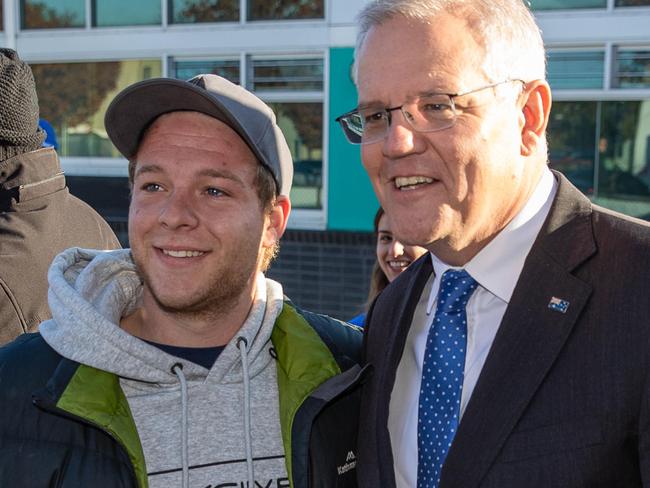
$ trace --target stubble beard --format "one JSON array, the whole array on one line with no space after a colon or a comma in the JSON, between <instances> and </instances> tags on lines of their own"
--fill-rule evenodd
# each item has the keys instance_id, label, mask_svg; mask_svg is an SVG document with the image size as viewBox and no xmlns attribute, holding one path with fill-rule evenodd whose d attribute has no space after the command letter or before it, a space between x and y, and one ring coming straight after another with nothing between
<instances>
[{"instance_id":1,"label":"stubble beard","mask_svg":"<svg viewBox=\"0 0 650 488\"><path fill-rule=\"evenodd\" d=\"M189 320L216 320L225 315L239 304L250 284L255 278L258 267L258 256L247 253L242 249L239 260L228 262L227 257L222 260L228 264L222 268L214 270L208 277L204 287L199 290L196 296L179 298L164 297L157 290L155 280L147 273L146 268L135 253L132 253L137 272L143 282L144 290L148 292L160 310L169 315ZM244 261L241 256L248 256ZM173 275L168 278L173 281Z\"/></svg>"}]
</instances>

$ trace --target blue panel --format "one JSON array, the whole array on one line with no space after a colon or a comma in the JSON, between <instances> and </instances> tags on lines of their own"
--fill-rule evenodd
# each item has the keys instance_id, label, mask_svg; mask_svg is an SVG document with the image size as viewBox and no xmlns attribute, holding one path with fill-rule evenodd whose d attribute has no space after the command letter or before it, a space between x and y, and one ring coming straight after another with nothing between
<instances>
[{"instance_id":1,"label":"blue panel","mask_svg":"<svg viewBox=\"0 0 650 488\"><path fill-rule=\"evenodd\" d=\"M530 5L532 10L556 10L588 8L606 8L607 4L607 0L531 0Z\"/></svg>"},{"instance_id":2,"label":"blue panel","mask_svg":"<svg viewBox=\"0 0 650 488\"><path fill-rule=\"evenodd\" d=\"M92 13L93 17L93 26L118 26L141 25L160 25L162 20L161 13L161 5L160 0L139 0L135 2L132 0L94 0L93 5L94 9Z\"/></svg>"},{"instance_id":3,"label":"blue panel","mask_svg":"<svg viewBox=\"0 0 650 488\"><path fill-rule=\"evenodd\" d=\"M330 86L329 159L328 218L328 228L334 230L371 231L373 220L378 204L370 183L361 163L359 146L349 144L335 119L339 115L355 107L357 102L357 92L350 75L353 58L353 48L331 48L330 53Z\"/></svg>"}]
</instances>

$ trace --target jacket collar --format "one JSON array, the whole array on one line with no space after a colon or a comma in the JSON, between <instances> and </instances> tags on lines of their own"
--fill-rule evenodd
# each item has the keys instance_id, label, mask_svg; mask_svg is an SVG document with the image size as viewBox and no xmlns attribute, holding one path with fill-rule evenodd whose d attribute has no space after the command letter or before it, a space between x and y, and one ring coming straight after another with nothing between
<instances>
[{"instance_id":1,"label":"jacket collar","mask_svg":"<svg viewBox=\"0 0 650 488\"><path fill-rule=\"evenodd\" d=\"M21 154L8 159L0 163L0 188L7 190L45 180L56 176L62 173L59 160L55 150L52 148L43 148L36 151Z\"/></svg>"},{"instance_id":2,"label":"jacket collar","mask_svg":"<svg viewBox=\"0 0 650 488\"><path fill-rule=\"evenodd\" d=\"M125 396L120 386L118 377L111 373L93 368L62 357L56 369L44 388L33 392L32 397L35 405L47 411L72 418L102 430L115 439L124 449L131 461L134 475L140 488L146 488L148 484L144 456L136 427Z\"/></svg>"},{"instance_id":3,"label":"jacket collar","mask_svg":"<svg viewBox=\"0 0 650 488\"><path fill-rule=\"evenodd\" d=\"M15 156L0 163L0 209L8 210L18 203L23 202L59 191L65 188L65 180L55 151L51 148L45 148Z\"/></svg>"}]
</instances>

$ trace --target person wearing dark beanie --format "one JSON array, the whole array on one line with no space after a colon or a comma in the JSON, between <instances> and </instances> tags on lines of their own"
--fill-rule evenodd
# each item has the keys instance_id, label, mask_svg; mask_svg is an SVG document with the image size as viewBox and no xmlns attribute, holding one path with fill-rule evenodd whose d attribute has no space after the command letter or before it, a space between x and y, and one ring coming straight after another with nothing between
<instances>
[{"instance_id":1,"label":"person wearing dark beanie","mask_svg":"<svg viewBox=\"0 0 650 488\"><path fill-rule=\"evenodd\" d=\"M119 248L119 242L108 224L89 206L69 193L57 154L53 148L42 148L46 134L39 126L39 104L33 75L29 66L12 49L0 48L0 216L0 333L0 346L25 332L34 332L41 322L51 317L47 301L47 270L55 255L70 247L109 249Z\"/></svg>"},{"instance_id":2,"label":"person wearing dark beanie","mask_svg":"<svg viewBox=\"0 0 650 488\"><path fill-rule=\"evenodd\" d=\"M35 84L32 72L28 65L20 60L16 52L10 49L0 48L0 99L2 103L2 109L0 113L0 162L16 155L35 150L41 147L45 137L44 131L39 128L39 108Z\"/></svg>"}]
</instances>

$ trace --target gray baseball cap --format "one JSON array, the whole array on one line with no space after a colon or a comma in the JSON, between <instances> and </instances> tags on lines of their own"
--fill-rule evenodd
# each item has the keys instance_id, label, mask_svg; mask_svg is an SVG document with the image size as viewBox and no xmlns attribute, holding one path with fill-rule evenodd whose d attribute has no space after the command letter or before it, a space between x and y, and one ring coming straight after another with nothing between
<instances>
[{"instance_id":1,"label":"gray baseball cap","mask_svg":"<svg viewBox=\"0 0 650 488\"><path fill-rule=\"evenodd\" d=\"M129 160L135 156L145 131L156 118L166 113L178 111L194 111L206 114L225 123L238 133L262 164L270 170L275 180L280 195L289 195L293 176L293 164L291 154L283 134L277 124L275 114L264 102L247 90L217 75L203 74L186 81L168 78L155 78L132 84L118 94L108 107L105 117L105 126L109 137L118 150Z\"/></svg>"}]
</instances>

